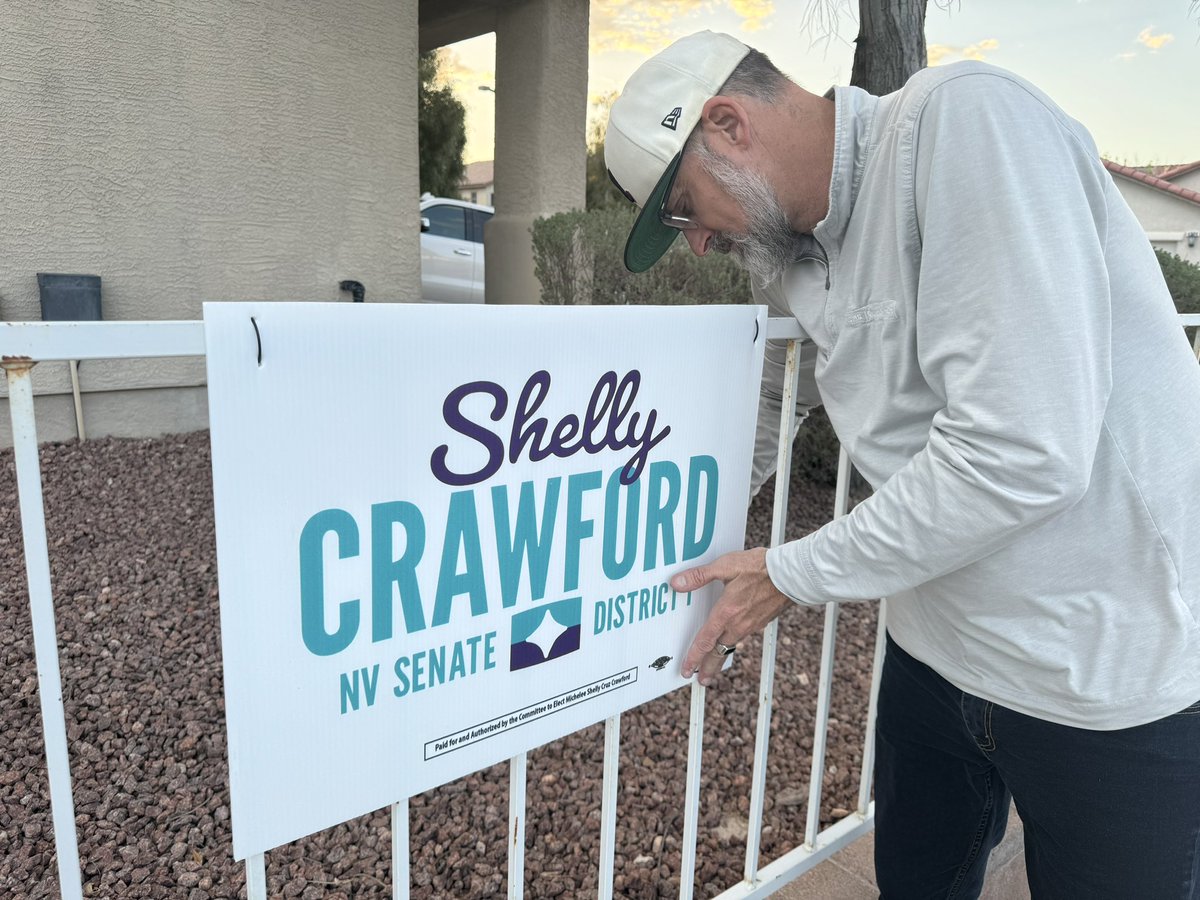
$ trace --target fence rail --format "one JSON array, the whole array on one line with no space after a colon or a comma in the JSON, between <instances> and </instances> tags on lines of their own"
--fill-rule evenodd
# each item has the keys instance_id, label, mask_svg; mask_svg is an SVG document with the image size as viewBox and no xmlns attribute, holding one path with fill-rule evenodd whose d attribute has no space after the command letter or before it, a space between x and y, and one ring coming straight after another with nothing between
<instances>
[{"instance_id":1,"label":"fence rail","mask_svg":"<svg viewBox=\"0 0 1200 900\"><path fill-rule=\"evenodd\" d=\"M100 322L96 323L0 323L0 365L6 370L35 654L61 896L66 900L82 900L83 894L45 520L31 376L32 369L39 361L196 356L206 352L202 322ZM718 900L749 900L766 896L872 829L874 810L871 794L874 718L886 624L886 602L880 604L857 809L824 830L818 830L838 618L838 604L826 605L811 767L809 801L804 843L760 868L759 863L779 622L773 622L764 632L744 874L743 880L720 894ZM789 340L770 545L784 541L789 479L795 395L798 381L796 342L800 330L792 320L772 319L767 336ZM680 896L687 900L693 896L698 831L701 752L704 730L705 687L692 683ZM598 897L612 898L616 827L620 715L605 722ZM508 897L523 897L526 806L526 756L523 752L510 761ZM393 897L409 897L409 804L406 798L391 806ZM247 892L251 900L266 900L265 855L257 853L246 861ZM848 508L850 466L845 450L841 451L834 516L844 515ZM1179 318L1184 327L1200 326L1200 315L1184 315ZM1193 345L1200 359L1200 330Z\"/></svg>"}]
</instances>

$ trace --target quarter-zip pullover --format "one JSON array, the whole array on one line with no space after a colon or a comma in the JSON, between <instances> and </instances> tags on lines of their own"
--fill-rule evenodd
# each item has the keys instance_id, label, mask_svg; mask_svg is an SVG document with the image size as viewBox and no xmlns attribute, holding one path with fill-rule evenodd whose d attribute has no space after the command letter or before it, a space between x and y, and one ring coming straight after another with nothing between
<instances>
[{"instance_id":1,"label":"quarter-zip pullover","mask_svg":"<svg viewBox=\"0 0 1200 900\"><path fill-rule=\"evenodd\" d=\"M836 133L828 215L812 232L826 258L800 260L755 296L777 315L794 315L803 330L801 408L823 403L841 441L875 492L848 515L767 553L768 572L778 589L804 604L888 598L888 629L899 645L965 691L1048 721L1096 729L1120 729L1161 718L1200 700L1200 375L1145 234L1107 174L1088 133L1031 84L991 65L964 63L921 71L899 92L879 98L853 88L835 89ZM782 347L769 347L755 460L755 488L771 472L778 429Z\"/></svg>"}]
</instances>

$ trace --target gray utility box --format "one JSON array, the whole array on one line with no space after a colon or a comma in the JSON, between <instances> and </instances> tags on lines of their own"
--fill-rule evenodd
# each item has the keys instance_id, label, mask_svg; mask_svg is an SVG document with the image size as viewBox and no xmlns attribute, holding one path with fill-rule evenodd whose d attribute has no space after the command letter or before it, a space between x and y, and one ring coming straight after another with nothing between
<instances>
[{"instance_id":1,"label":"gray utility box","mask_svg":"<svg viewBox=\"0 0 1200 900\"><path fill-rule=\"evenodd\" d=\"M96 275L44 273L37 273L40 297L42 321L97 321L102 319L101 306L101 277Z\"/></svg>"}]
</instances>

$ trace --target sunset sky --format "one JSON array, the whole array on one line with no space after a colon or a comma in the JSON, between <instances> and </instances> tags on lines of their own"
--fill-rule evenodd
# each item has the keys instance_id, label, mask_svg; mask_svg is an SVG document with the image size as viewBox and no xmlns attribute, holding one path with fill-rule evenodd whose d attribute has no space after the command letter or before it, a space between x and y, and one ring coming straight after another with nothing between
<instances>
[{"instance_id":1,"label":"sunset sky","mask_svg":"<svg viewBox=\"0 0 1200 900\"><path fill-rule=\"evenodd\" d=\"M1185 0L929 0L926 31L930 66L967 58L982 59L1027 77L1091 130L1104 157L1134 165L1200 161L1200 12ZM619 89L640 62L678 37L702 29L728 32L768 54L778 66L807 89L822 92L831 85L849 82L858 3L843 2L841 18L830 27L818 22L804 24L805 13L832 8L829 0L609 0L591 0L588 95L594 100ZM446 73L467 110L468 141L464 159L468 162L493 158L494 96L478 86L494 86L495 37L489 34L446 47Z\"/></svg>"}]
</instances>

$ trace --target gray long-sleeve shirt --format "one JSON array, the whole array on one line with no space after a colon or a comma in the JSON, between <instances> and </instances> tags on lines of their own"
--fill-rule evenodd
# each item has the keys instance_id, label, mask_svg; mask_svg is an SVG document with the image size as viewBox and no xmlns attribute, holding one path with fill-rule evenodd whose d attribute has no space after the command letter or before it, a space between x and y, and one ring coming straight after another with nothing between
<instances>
[{"instance_id":1,"label":"gray long-sleeve shirt","mask_svg":"<svg viewBox=\"0 0 1200 900\"><path fill-rule=\"evenodd\" d=\"M900 645L966 691L1033 716L1078 727L1116 729L1158 719L1200 698L1200 377L1146 236L1114 186L1085 130L1027 82L986 64L965 63L919 72L902 91L879 99L851 87L835 91L837 124L830 212L814 231L816 259L801 260L756 296L777 314L793 314L811 342L801 406L823 402L839 438L876 492L848 515L767 554L768 573L781 591L806 604L889 597L889 631ZM756 485L770 473L778 428L780 360L769 352L755 461Z\"/></svg>"}]
</instances>

